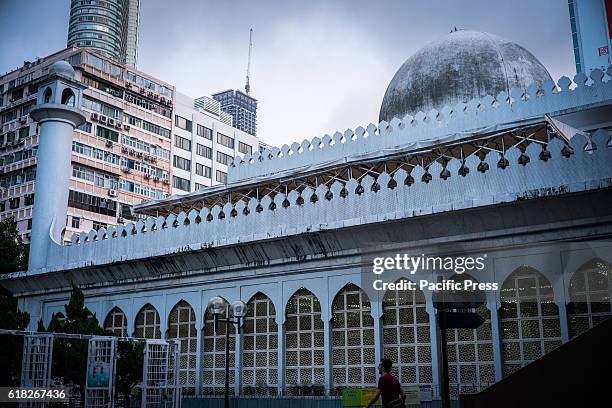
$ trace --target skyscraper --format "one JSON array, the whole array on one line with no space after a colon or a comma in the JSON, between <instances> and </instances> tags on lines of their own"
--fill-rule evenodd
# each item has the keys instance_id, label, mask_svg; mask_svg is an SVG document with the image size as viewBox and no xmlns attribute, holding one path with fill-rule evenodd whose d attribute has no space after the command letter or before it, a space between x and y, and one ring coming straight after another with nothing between
<instances>
[{"instance_id":1,"label":"skyscraper","mask_svg":"<svg viewBox=\"0 0 612 408\"><path fill-rule=\"evenodd\" d=\"M603 70L612 62L610 56L611 48L612 26L612 0L568 0L569 12L576 68L576 72L583 72L588 75L594 69L598 68Z\"/></svg>"},{"instance_id":2,"label":"skyscraper","mask_svg":"<svg viewBox=\"0 0 612 408\"><path fill-rule=\"evenodd\" d=\"M67 45L72 46L83 47L92 49L104 56L132 67L136 67L140 8L140 0L72 0L71 5Z\"/></svg>"},{"instance_id":3,"label":"skyscraper","mask_svg":"<svg viewBox=\"0 0 612 408\"><path fill-rule=\"evenodd\" d=\"M228 90L211 95L213 98L221 103L221 110L231 115L233 119L233 126L252 135L256 136L257 118L257 100L249 95L238 90Z\"/></svg>"}]
</instances>

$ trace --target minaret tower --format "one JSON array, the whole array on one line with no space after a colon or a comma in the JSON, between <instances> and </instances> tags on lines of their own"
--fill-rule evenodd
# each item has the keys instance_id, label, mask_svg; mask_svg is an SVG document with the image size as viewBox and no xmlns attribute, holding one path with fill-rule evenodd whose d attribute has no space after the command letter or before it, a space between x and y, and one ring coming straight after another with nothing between
<instances>
[{"instance_id":1,"label":"minaret tower","mask_svg":"<svg viewBox=\"0 0 612 408\"><path fill-rule=\"evenodd\" d=\"M38 270L46 266L49 248L53 243L61 244L66 221L71 170L71 157L73 130L85 121L85 117L80 108L84 86L75 80L75 72L71 65L62 60L54 63L50 68L48 75L38 83L37 103L29 114L39 124L39 145L37 155L37 162L35 192L28 271Z\"/></svg>"}]
</instances>

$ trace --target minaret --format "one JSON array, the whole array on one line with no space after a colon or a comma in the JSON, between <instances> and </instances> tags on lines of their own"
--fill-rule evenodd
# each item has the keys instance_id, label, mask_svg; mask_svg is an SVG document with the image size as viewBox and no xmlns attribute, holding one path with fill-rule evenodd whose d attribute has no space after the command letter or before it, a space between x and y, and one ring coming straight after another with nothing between
<instances>
[{"instance_id":1,"label":"minaret","mask_svg":"<svg viewBox=\"0 0 612 408\"><path fill-rule=\"evenodd\" d=\"M73 130L85 121L85 117L80 108L84 86L75 80L75 71L66 61L58 61L51 66L47 76L38 83L37 104L29 114L39 124L39 143L37 155L37 162L34 207L29 256L29 271L37 270L46 267L49 247L54 243L61 244L63 232L66 224L71 166L71 157Z\"/></svg>"}]
</instances>

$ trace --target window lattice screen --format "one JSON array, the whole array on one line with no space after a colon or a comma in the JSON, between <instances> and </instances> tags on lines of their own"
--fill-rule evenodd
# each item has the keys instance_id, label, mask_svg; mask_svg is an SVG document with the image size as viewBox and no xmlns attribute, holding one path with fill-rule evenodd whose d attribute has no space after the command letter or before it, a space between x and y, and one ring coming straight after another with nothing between
<instances>
[{"instance_id":1,"label":"window lattice screen","mask_svg":"<svg viewBox=\"0 0 612 408\"><path fill-rule=\"evenodd\" d=\"M293 295L288 302L286 310L285 335L285 382L288 395L324 395L324 339L323 322L321 318L321 307L318 299L309 291L302 288Z\"/></svg>"},{"instance_id":2,"label":"window lattice screen","mask_svg":"<svg viewBox=\"0 0 612 408\"><path fill-rule=\"evenodd\" d=\"M134 336L137 337L151 339L161 339L160 320L159 314L155 308L149 304L144 305L136 316Z\"/></svg>"},{"instance_id":3,"label":"window lattice screen","mask_svg":"<svg viewBox=\"0 0 612 408\"><path fill-rule=\"evenodd\" d=\"M561 344L561 334L558 308L553 301L553 289L549 281L541 274L532 268L522 267L510 275L504 282L501 289L501 306L499 311L501 331L504 368L504 375L508 375L523 366L531 362L557 347Z\"/></svg>"},{"instance_id":4,"label":"window lattice screen","mask_svg":"<svg viewBox=\"0 0 612 408\"><path fill-rule=\"evenodd\" d=\"M426 310L425 296L421 290L410 291L394 290L388 290L383 299L383 317L382 321L383 339L383 353L384 357L391 359L394 365L392 371L403 385L432 384L432 361L429 316Z\"/></svg>"},{"instance_id":5,"label":"window lattice screen","mask_svg":"<svg viewBox=\"0 0 612 408\"><path fill-rule=\"evenodd\" d=\"M278 391L278 336L275 307L269 298L261 293L257 293L248 303L248 308L243 327L243 342L242 379L243 393L247 395L276 395Z\"/></svg>"},{"instance_id":6,"label":"window lattice screen","mask_svg":"<svg viewBox=\"0 0 612 408\"><path fill-rule=\"evenodd\" d=\"M181 301L174 306L169 316L168 333L168 339L174 339L178 342L179 352L179 384L183 386L183 394L191 395L195 392L196 372L196 350L197 346L196 319L195 314L191 306L186 301Z\"/></svg>"},{"instance_id":7,"label":"window lattice screen","mask_svg":"<svg viewBox=\"0 0 612 408\"><path fill-rule=\"evenodd\" d=\"M591 328L612 315L612 276L611 265L598 259L591 261L574 273L571 279L569 288L570 302L568 305L568 317L570 337L572 338Z\"/></svg>"},{"instance_id":8,"label":"window lattice screen","mask_svg":"<svg viewBox=\"0 0 612 408\"><path fill-rule=\"evenodd\" d=\"M105 320L104 325L104 330L106 334L111 335L123 337L127 337L127 320L125 315L121 309L115 306L108 314Z\"/></svg>"},{"instance_id":9,"label":"window lattice screen","mask_svg":"<svg viewBox=\"0 0 612 408\"><path fill-rule=\"evenodd\" d=\"M348 284L336 296L332 305L332 372L333 392L336 394L340 393L342 388L349 387L363 387L376 386L377 380L374 350L374 322L370 312L371 308L370 302L367 296L360 288L353 284Z\"/></svg>"},{"instance_id":10,"label":"window lattice screen","mask_svg":"<svg viewBox=\"0 0 612 408\"><path fill-rule=\"evenodd\" d=\"M204 336L202 342L202 385L204 395L221 395L224 393L225 379L225 354L226 332L226 324L223 322L218 322L218 327L215 329L214 316L206 310L205 319ZM229 364L230 370L229 374L230 388L234 388L234 378L236 335L236 326L231 323L230 328L229 353L230 352Z\"/></svg>"},{"instance_id":11,"label":"window lattice screen","mask_svg":"<svg viewBox=\"0 0 612 408\"><path fill-rule=\"evenodd\" d=\"M458 394L469 393L475 393L495 382L495 376L491 320L491 315L485 304L477 308L468 311L479 313L486 321L477 329L447 329L447 343L451 398L458 399Z\"/></svg>"}]
</instances>

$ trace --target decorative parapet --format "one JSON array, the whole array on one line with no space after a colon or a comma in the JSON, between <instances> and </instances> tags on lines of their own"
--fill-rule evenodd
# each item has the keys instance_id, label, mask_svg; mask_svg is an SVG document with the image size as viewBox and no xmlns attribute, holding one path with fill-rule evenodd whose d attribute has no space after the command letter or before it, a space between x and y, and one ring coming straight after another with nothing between
<instances>
[{"instance_id":1,"label":"decorative parapet","mask_svg":"<svg viewBox=\"0 0 612 408\"><path fill-rule=\"evenodd\" d=\"M460 136L485 130L501 124L536 118L541 118L545 115L554 116L562 112L612 102L612 65L607 70L607 76L602 70L595 69L588 78L583 72L576 75L573 82L567 77L560 78L556 85L549 81L540 87L533 85L525 89L512 88L510 95L503 91L495 97L487 96L479 100L475 98L466 104L462 103L425 113L420 112L413 116L408 115L401 120L396 118L389 123L383 121L377 126L373 124L344 132L304 141L253 153L237 159L229 168L228 179L230 183L274 174L281 170L291 170L339 160L351 156L369 154L401 146L418 146L452 136Z\"/></svg>"},{"instance_id":2,"label":"decorative parapet","mask_svg":"<svg viewBox=\"0 0 612 408\"><path fill-rule=\"evenodd\" d=\"M208 248L291 236L299 234L409 218L427 214L439 213L545 196L603 188L612 186L612 150L609 146L610 135L606 130L595 131L589 138L579 134L573 137L568 145L556 138L545 144L532 143L523 151L515 147L506 150L503 156L495 152L490 153L482 160L476 155L469 156L465 160L451 159L444 168L438 161L425 167L415 166L408 172L401 168L393 172L382 172L376 180L367 175L358 181L352 178L345 182L337 181L328 186L321 185L315 189L307 188L300 193L295 189L287 195L281 194L220 206L162 217L152 217L136 223L74 235L70 246L51 245L47 268L29 273L47 272L129 261L190 251L204 250Z\"/></svg>"}]
</instances>

